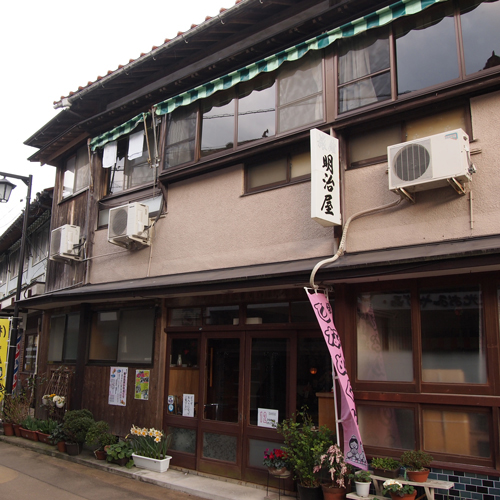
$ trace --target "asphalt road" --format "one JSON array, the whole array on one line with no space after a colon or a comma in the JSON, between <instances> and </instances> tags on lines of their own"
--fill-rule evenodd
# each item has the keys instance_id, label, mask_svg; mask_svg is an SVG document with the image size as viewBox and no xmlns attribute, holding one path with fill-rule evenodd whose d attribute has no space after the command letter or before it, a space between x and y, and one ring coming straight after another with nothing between
<instances>
[{"instance_id":1,"label":"asphalt road","mask_svg":"<svg viewBox=\"0 0 500 500\"><path fill-rule=\"evenodd\" d=\"M171 500L196 500L198 497L150 484L41 454L0 442L0 500L103 500Z\"/></svg>"}]
</instances>

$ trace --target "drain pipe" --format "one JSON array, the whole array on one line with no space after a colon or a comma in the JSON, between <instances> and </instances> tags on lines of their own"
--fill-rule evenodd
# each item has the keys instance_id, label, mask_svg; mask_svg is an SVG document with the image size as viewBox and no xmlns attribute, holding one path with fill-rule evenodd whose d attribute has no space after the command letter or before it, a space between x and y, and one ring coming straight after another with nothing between
<instances>
[{"instance_id":1,"label":"drain pipe","mask_svg":"<svg viewBox=\"0 0 500 500\"><path fill-rule=\"evenodd\" d=\"M338 250L333 257L318 262L313 269L310 278L310 285L314 290L318 290L318 285L315 285L314 281L316 273L323 266L335 262L339 257L343 255L346 242L348 228L350 224L354 219L388 209L399 205L403 199L400 195L399 199L386 205L381 206L374 208L361 211L352 215L347 221L344 227L342 236Z\"/></svg>"}]
</instances>

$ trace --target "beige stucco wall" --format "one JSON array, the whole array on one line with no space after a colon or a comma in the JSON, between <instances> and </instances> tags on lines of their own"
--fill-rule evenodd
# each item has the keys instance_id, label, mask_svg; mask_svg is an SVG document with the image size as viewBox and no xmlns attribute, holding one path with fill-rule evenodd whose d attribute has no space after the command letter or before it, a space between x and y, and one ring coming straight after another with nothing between
<instances>
[{"instance_id":1,"label":"beige stucco wall","mask_svg":"<svg viewBox=\"0 0 500 500\"><path fill-rule=\"evenodd\" d=\"M451 187L440 188L416 193L416 203L412 205L406 201L402 202L398 208L355 220L350 226L346 248L347 252L353 252L426 243L496 234L500 233L500 92L494 92L471 100L471 110L474 140L471 144L472 160L478 170L468 187L466 196L458 196ZM357 212L389 203L399 197L388 189L387 163L344 172L346 192L345 202L347 218ZM472 210L473 225L471 229L471 215L469 197L471 190L473 195Z\"/></svg>"},{"instance_id":2,"label":"beige stucco wall","mask_svg":"<svg viewBox=\"0 0 500 500\"><path fill-rule=\"evenodd\" d=\"M91 273L91 282L95 283L147 276L150 257L151 263L150 276L171 274L248 265L328 256L333 253L333 228L324 228L310 219L310 181L243 197L243 167L238 165L229 168L173 184L168 187L168 212L156 225L152 248L131 252L108 243L106 230L96 231Z\"/></svg>"}]
</instances>

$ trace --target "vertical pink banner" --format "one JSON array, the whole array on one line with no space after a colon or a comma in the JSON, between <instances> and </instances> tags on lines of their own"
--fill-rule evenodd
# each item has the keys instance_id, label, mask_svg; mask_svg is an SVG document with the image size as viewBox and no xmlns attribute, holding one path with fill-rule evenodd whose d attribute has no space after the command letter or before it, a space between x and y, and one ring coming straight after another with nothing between
<instances>
[{"instance_id":1,"label":"vertical pink banner","mask_svg":"<svg viewBox=\"0 0 500 500\"><path fill-rule=\"evenodd\" d=\"M339 335L335 327L333 320L332 309L327 297L324 293L314 292L310 293L307 289L306 291L317 318L322 331L332 359L332 363L337 375L341 391L341 419L344 433L344 453L346 461L352 465L367 470L368 466L359 431L356 408L352 389L345 365L345 360Z\"/></svg>"}]
</instances>

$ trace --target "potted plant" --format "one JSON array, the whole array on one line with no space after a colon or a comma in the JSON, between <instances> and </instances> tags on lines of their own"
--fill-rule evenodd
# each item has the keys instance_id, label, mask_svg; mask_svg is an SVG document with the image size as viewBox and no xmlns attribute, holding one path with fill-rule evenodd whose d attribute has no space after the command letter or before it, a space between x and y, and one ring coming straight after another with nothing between
<instances>
[{"instance_id":1,"label":"potted plant","mask_svg":"<svg viewBox=\"0 0 500 500\"><path fill-rule=\"evenodd\" d=\"M66 400L67 399L63 396L58 395L54 395L52 399L52 401L57 408L63 408L65 404Z\"/></svg>"},{"instance_id":2,"label":"potted plant","mask_svg":"<svg viewBox=\"0 0 500 500\"><path fill-rule=\"evenodd\" d=\"M404 484L392 479L388 479L383 484L383 494L389 493L393 500L401 500L401 498L409 499L410 500L415 498L416 494L416 490L412 485Z\"/></svg>"},{"instance_id":3,"label":"potted plant","mask_svg":"<svg viewBox=\"0 0 500 500\"><path fill-rule=\"evenodd\" d=\"M289 468L288 458L286 454L283 450L274 448L271 453L267 447L264 453L264 457L263 464L267 467L270 474L272 475L279 476L283 478L288 477L291 475Z\"/></svg>"},{"instance_id":4,"label":"potted plant","mask_svg":"<svg viewBox=\"0 0 500 500\"><path fill-rule=\"evenodd\" d=\"M45 420L39 419L37 422L37 427L38 441L42 442L46 444L52 444L51 437L52 432L54 431L58 424L55 420L49 419Z\"/></svg>"},{"instance_id":5,"label":"potted plant","mask_svg":"<svg viewBox=\"0 0 500 500\"><path fill-rule=\"evenodd\" d=\"M20 429L21 422L25 420L28 415L31 401L26 392L23 388L19 393L13 394L4 394L3 407L1 413L5 435L12 435L21 436ZM5 392L3 386L1 388L1 392Z\"/></svg>"},{"instance_id":6,"label":"potted plant","mask_svg":"<svg viewBox=\"0 0 500 500\"><path fill-rule=\"evenodd\" d=\"M106 447L106 454L107 452L106 461L114 463L122 466L124 465L130 468L135 464L131 457L134 451L130 442L121 440L117 443L110 445Z\"/></svg>"},{"instance_id":7,"label":"potted plant","mask_svg":"<svg viewBox=\"0 0 500 500\"><path fill-rule=\"evenodd\" d=\"M92 413L89 410L84 409L80 410L72 410L65 413L63 424L63 429L68 439L66 445L67 453L71 455L78 455L82 450L86 437L88 431L94 422Z\"/></svg>"},{"instance_id":8,"label":"potted plant","mask_svg":"<svg viewBox=\"0 0 500 500\"><path fill-rule=\"evenodd\" d=\"M388 458L374 457L371 462L371 466L373 470L375 475L379 476L384 477L395 479L399 476L399 471L401 464L396 460L392 458Z\"/></svg>"},{"instance_id":9,"label":"potted plant","mask_svg":"<svg viewBox=\"0 0 500 500\"><path fill-rule=\"evenodd\" d=\"M56 427L53 430L50 435L50 439L52 443L56 445L59 451L64 453L67 451L65 442L69 439L64 431L64 427L62 423L57 423Z\"/></svg>"},{"instance_id":10,"label":"potted plant","mask_svg":"<svg viewBox=\"0 0 500 500\"><path fill-rule=\"evenodd\" d=\"M416 482L426 482L430 471L427 467L432 463L433 457L421 450L408 450L403 453L401 457L401 462L406 468L409 479Z\"/></svg>"},{"instance_id":11,"label":"potted plant","mask_svg":"<svg viewBox=\"0 0 500 500\"><path fill-rule=\"evenodd\" d=\"M323 495L325 500L341 500L346 498L347 490L347 485L349 484L350 468L346 463L342 452L337 443L329 446L325 453L322 453L318 458L317 464L313 471L317 473L326 472L328 479L326 483L322 482Z\"/></svg>"},{"instance_id":12,"label":"potted plant","mask_svg":"<svg viewBox=\"0 0 500 500\"><path fill-rule=\"evenodd\" d=\"M362 470L348 476L355 484L356 490L356 494L361 497L368 497L371 483L371 473L368 471Z\"/></svg>"},{"instance_id":13,"label":"potted plant","mask_svg":"<svg viewBox=\"0 0 500 500\"><path fill-rule=\"evenodd\" d=\"M148 469L158 472L165 472L169 467L171 456L167 455L167 451L170 445L172 437L171 435L165 435L163 431L154 429L140 428L133 425L130 432L130 442L134 451L132 455L135 466Z\"/></svg>"},{"instance_id":14,"label":"potted plant","mask_svg":"<svg viewBox=\"0 0 500 500\"><path fill-rule=\"evenodd\" d=\"M106 454L105 447L116 443L118 438L109 432L110 428L108 423L104 421L97 421L92 424L86 435L86 439L85 440L88 445L93 446L97 445L99 447L94 452L94 454L98 460L106 460Z\"/></svg>"},{"instance_id":15,"label":"potted plant","mask_svg":"<svg viewBox=\"0 0 500 500\"><path fill-rule=\"evenodd\" d=\"M319 477L315 472L315 468L317 464L318 457L326 451L332 442L332 433L327 427L323 426L319 428L315 426L307 412L307 408L303 407L301 411L289 418L278 424L277 430L284 438L284 444L283 449L286 453L294 478L298 483L298 489L302 498L309 494L313 497L321 498L321 489Z\"/></svg>"},{"instance_id":16,"label":"potted plant","mask_svg":"<svg viewBox=\"0 0 500 500\"><path fill-rule=\"evenodd\" d=\"M29 440L38 441L38 436L37 431L38 425L36 419L29 415L21 422L20 432L21 430L21 436Z\"/></svg>"}]
</instances>

